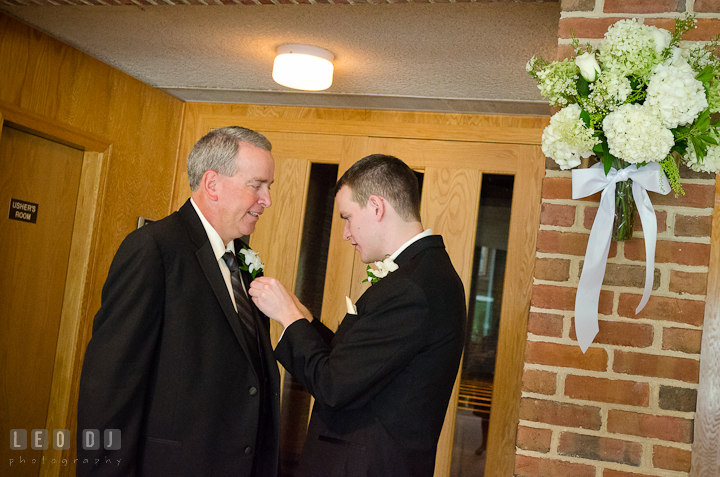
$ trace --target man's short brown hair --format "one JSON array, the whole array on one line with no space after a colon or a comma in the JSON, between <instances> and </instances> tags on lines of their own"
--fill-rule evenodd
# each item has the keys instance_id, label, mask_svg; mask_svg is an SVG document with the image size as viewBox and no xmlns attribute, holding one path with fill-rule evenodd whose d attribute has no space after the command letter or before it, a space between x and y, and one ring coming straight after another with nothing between
<instances>
[{"instance_id":1,"label":"man's short brown hair","mask_svg":"<svg viewBox=\"0 0 720 477\"><path fill-rule=\"evenodd\" d=\"M417 178L412 170L402 161L394 156L379 154L374 154L363 158L354 164L344 173L335 186L334 192L335 196L343 186L348 186L351 191L352 200L364 208L370 196L375 195L389 201L400 217L407 222L415 221L420 222L420 198Z\"/></svg>"}]
</instances>

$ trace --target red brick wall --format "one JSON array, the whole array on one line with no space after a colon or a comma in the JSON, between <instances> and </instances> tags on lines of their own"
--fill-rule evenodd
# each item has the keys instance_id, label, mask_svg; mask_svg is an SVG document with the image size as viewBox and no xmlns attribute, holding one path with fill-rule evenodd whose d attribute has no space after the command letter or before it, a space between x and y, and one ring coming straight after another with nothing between
<instances>
[{"instance_id":1,"label":"red brick wall","mask_svg":"<svg viewBox=\"0 0 720 477\"><path fill-rule=\"evenodd\" d=\"M678 198L649 193L659 222L653 292L647 305L639 315L633 314L642 294L645 273L644 242L638 218L632 241L612 243L599 306L599 333L585 355L578 348L574 326L574 301L589 234L599 202L599 194L582 200L571 200L571 172L561 170L549 159L544 183L540 225L517 440L515 475L531 477L668 477L687 476L689 471L710 246L711 223L716 177L683 169L682 174L686 196ZM720 31L720 0L563 0L559 28L558 57L570 56L570 31L584 43L602 38L609 25L622 18L645 18L643 22L672 30L674 18L683 16L686 10L697 14L699 27L685 36L692 41L713 39Z\"/></svg>"}]
</instances>

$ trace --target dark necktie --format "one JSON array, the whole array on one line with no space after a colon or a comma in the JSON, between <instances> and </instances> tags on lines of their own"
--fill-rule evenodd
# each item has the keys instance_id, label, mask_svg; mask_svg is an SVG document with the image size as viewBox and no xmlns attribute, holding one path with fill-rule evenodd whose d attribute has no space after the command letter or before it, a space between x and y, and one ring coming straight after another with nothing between
<instances>
[{"instance_id":1,"label":"dark necktie","mask_svg":"<svg viewBox=\"0 0 720 477\"><path fill-rule=\"evenodd\" d=\"M231 273L231 283L239 317L241 322L249 333L248 338L249 343L253 348L257 349L257 330L254 318L253 310L248 297L243 287L240 270L237 262L237 258L234 253L227 251L222 257L228 266Z\"/></svg>"}]
</instances>

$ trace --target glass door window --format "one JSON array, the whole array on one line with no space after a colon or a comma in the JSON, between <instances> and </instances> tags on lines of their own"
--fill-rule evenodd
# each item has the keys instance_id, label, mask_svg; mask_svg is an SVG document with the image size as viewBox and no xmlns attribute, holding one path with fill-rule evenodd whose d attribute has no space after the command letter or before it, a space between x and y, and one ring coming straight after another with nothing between
<instances>
[{"instance_id":1,"label":"glass door window","mask_svg":"<svg viewBox=\"0 0 720 477\"><path fill-rule=\"evenodd\" d=\"M452 454L451 477L480 477L484 475L495 369L510 222L514 176L485 174L482 181L468 308L468 317L464 353L461 371Z\"/></svg>"}]
</instances>

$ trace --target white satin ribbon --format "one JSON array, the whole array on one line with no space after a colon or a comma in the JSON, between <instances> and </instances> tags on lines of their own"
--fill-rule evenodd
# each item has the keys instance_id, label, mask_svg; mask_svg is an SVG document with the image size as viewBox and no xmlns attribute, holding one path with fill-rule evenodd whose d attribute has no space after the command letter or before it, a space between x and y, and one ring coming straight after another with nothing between
<instances>
[{"instance_id":1,"label":"white satin ribbon","mask_svg":"<svg viewBox=\"0 0 720 477\"><path fill-rule=\"evenodd\" d=\"M584 264L578 286L575 304L575 325L578 342L584 354L599 330L597 317L600 292L605 273L611 239L615 210L615 193L616 183L633 179L632 192L641 221L645 240L646 260L645 286L642 298L635 312L639 313L645 306L651 293L654 279L654 262L657 233L657 223L654 211L646 190L666 195L670 190L670 186L658 163L651 163L638 169L636 165L620 170L613 168L605 175L602 162L587 169L576 169L572 171L572 198L577 199L591 195L602 190L599 208L592 227L586 251Z\"/></svg>"}]
</instances>

